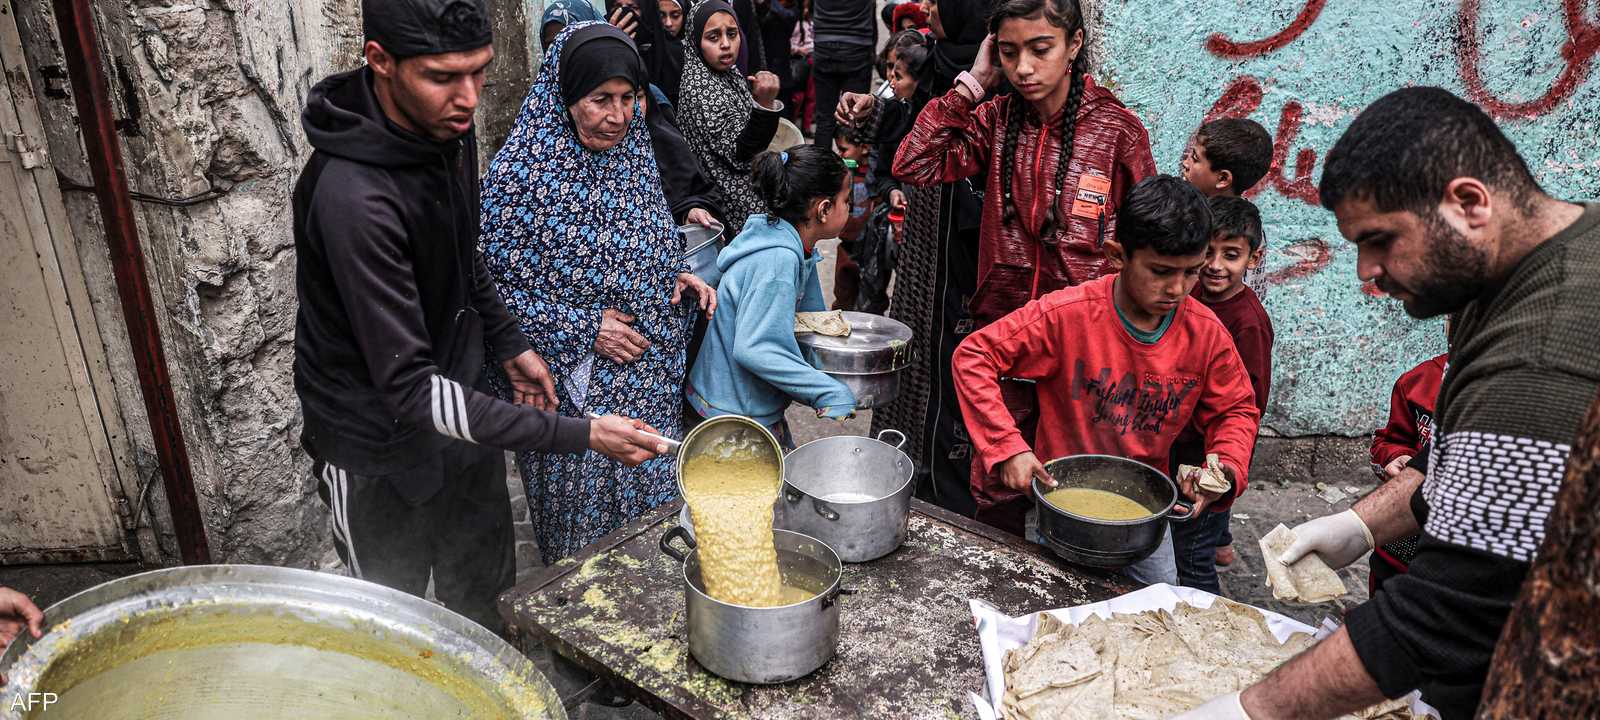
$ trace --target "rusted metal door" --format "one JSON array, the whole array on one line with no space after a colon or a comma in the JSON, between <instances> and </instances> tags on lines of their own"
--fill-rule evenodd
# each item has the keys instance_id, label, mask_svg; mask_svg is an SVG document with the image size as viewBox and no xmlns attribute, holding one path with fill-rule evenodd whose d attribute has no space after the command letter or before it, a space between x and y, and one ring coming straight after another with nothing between
<instances>
[{"instance_id":1,"label":"rusted metal door","mask_svg":"<svg viewBox=\"0 0 1600 720\"><path fill-rule=\"evenodd\" d=\"M125 507L117 464L103 413L115 412L110 386L102 388L103 398L96 396L95 380L104 378L104 354L48 153L12 13L0 12L0 200L0 351L0 564L127 559L131 552L116 509Z\"/></svg>"}]
</instances>

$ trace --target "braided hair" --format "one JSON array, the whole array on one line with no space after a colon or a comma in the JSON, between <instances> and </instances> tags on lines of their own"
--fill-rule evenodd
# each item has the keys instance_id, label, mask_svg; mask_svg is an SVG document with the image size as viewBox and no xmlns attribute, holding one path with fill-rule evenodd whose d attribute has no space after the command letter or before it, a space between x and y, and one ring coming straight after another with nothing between
<instances>
[{"instance_id":1,"label":"braided hair","mask_svg":"<svg viewBox=\"0 0 1600 720\"><path fill-rule=\"evenodd\" d=\"M1039 233L1044 242L1053 244L1056 233L1063 223L1059 215L1059 198L1064 189L1066 174L1073 153L1077 116L1081 106L1087 72L1087 42L1072 63L1068 95L1061 118L1061 138L1059 155L1052 186L1039 190L1052 193L1048 211ZM996 7L989 19L989 32L996 35L1005 20L1037 17L1041 15L1054 26L1061 27L1069 41L1075 33L1084 30L1083 13L1077 0L1007 0ZM1002 149L1001 172L1003 221L1010 222L1015 219L1017 212L1012 193L1012 168L1025 107L1020 96L1013 96L1008 106ZM1040 142L1050 129L1042 127Z\"/></svg>"}]
</instances>

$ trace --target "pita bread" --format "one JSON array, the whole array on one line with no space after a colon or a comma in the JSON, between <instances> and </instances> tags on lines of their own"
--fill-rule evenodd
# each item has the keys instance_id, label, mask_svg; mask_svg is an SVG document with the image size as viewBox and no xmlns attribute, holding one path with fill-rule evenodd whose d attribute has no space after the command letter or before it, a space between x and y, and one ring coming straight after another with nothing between
<instances>
[{"instance_id":1,"label":"pita bread","mask_svg":"<svg viewBox=\"0 0 1600 720\"><path fill-rule=\"evenodd\" d=\"M1281 644L1271 633L1259 610L1220 598L1206 609L1180 604L1171 613L1163 610L1113 615L1109 620L1091 615L1076 626L1069 625L1049 613L1040 615L1033 636L1025 646L1008 652L1003 662L1006 689L1000 705L1003 718L1034 720L1109 720L1120 718L1159 720L1190 710L1219 695L1245 689L1286 660L1316 643L1310 634L1295 634ZM1354 717L1364 720L1402 720L1413 717L1403 699L1376 706Z\"/></svg>"},{"instance_id":2,"label":"pita bread","mask_svg":"<svg viewBox=\"0 0 1600 720\"><path fill-rule=\"evenodd\" d=\"M806 312L796 313L795 318L794 332L799 333L809 332L824 336L839 337L847 337L851 331L851 327L844 317L842 311L835 311L821 312Z\"/></svg>"},{"instance_id":3,"label":"pita bread","mask_svg":"<svg viewBox=\"0 0 1600 720\"><path fill-rule=\"evenodd\" d=\"M1278 560L1296 539L1294 533L1283 524L1279 524L1259 541L1268 575L1268 583L1277 599L1293 602L1315 603L1324 602L1340 597L1347 592L1344 583L1332 569L1315 553L1308 554L1292 565L1286 565Z\"/></svg>"},{"instance_id":4,"label":"pita bread","mask_svg":"<svg viewBox=\"0 0 1600 720\"><path fill-rule=\"evenodd\" d=\"M1219 455L1213 453L1206 456L1206 463L1204 467L1183 464L1179 466L1178 474L1179 478L1186 477L1192 473L1198 473L1199 477L1197 484L1203 490L1214 493L1226 493L1232 486L1221 464Z\"/></svg>"}]
</instances>

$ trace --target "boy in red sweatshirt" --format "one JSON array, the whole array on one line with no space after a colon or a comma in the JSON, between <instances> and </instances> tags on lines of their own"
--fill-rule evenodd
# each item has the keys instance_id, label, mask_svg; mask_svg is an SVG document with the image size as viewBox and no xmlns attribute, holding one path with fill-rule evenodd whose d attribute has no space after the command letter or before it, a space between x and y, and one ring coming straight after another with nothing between
<instances>
[{"instance_id":1,"label":"boy in red sweatshirt","mask_svg":"<svg viewBox=\"0 0 1600 720\"><path fill-rule=\"evenodd\" d=\"M1392 389L1390 414L1387 424L1376 431L1370 451L1373 470L1381 482L1386 482L1400 474L1416 456L1424 452L1432 438L1434 427L1434 411L1450 356L1446 353L1425 361L1400 376ZM1369 559L1369 594L1375 594L1384 581L1406 571L1417 548L1417 536L1412 536L1375 549Z\"/></svg>"},{"instance_id":2,"label":"boy in red sweatshirt","mask_svg":"<svg viewBox=\"0 0 1600 720\"><path fill-rule=\"evenodd\" d=\"M1192 295L1215 314L1230 334L1249 377L1256 409L1264 415L1271 379L1271 352L1274 339L1273 325L1257 295L1243 282L1247 271L1259 267L1265 248L1264 232L1258 209L1249 201L1229 194L1211 196L1209 207L1214 217L1206 264ZM1221 594L1216 567L1232 562L1229 509L1219 504L1187 523L1173 525L1173 538L1179 582L1183 585ZM1191 427L1184 430L1173 446L1172 465L1205 465L1205 438L1198 428Z\"/></svg>"},{"instance_id":3,"label":"boy in red sweatshirt","mask_svg":"<svg viewBox=\"0 0 1600 720\"><path fill-rule=\"evenodd\" d=\"M1174 437L1189 424L1205 429L1205 449L1219 455L1231 486L1229 493L1211 493L1197 487L1195 475L1178 479L1180 488L1200 512L1213 503L1228 504L1244 487L1260 416L1247 374L1225 326L1191 294L1206 260L1211 221L1206 201L1195 188L1172 176L1155 176L1136 184L1118 213L1118 237L1106 242L1105 253L1119 273L1047 294L969 336L955 351L952 374L966 424L976 450L972 489L980 505L1006 503L1027 495L1033 477L1053 483L1040 460L1087 453L1111 454L1137 460L1170 473L1169 454ZM1006 410L999 384L1001 377L1035 382L1041 411L1034 447L1030 447ZM1124 571L1139 581L1177 583L1169 535L1154 555Z\"/></svg>"}]
</instances>

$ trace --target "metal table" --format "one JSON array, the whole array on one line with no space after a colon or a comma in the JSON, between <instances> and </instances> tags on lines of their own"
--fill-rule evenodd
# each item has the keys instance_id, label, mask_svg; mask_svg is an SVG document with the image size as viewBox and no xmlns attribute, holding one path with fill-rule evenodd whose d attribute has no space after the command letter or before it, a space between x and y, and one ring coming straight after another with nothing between
<instances>
[{"instance_id":1,"label":"metal table","mask_svg":"<svg viewBox=\"0 0 1600 720\"><path fill-rule=\"evenodd\" d=\"M751 685L724 680L705 671L688 653L681 565L663 554L657 546L662 535L677 524L678 502L662 507L613 533L577 555L554 564L500 596L501 613L518 628L668 718L832 718L855 717L936 718L977 717L966 694L982 687L982 659L967 600L982 599L1011 615L1104 600L1137 587L1118 575L1066 564L1020 538L914 499L907 540L899 550L874 562L844 566L840 643L834 659L811 675L783 685Z\"/></svg>"}]
</instances>

